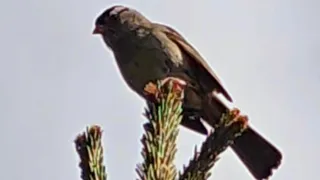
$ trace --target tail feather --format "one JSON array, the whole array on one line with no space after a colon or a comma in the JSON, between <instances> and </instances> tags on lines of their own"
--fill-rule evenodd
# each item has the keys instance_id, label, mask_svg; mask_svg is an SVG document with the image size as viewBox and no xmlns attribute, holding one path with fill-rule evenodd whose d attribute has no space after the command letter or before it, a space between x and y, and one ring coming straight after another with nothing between
<instances>
[{"instance_id":1,"label":"tail feather","mask_svg":"<svg viewBox=\"0 0 320 180\"><path fill-rule=\"evenodd\" d=\"M279 150L254 130L249 127L241 136L236 139L234 143L231 147L253 175L257 179L265 179L272 175L272 170L278 168L281 162L282 156Z\"/></svg>"},{"instance_id":2,"label":"tail feather","mask_svg":"<svg viewBox=\"0 0 320 180\"><path fill-rule=\"evenodd\" d=\"M282 156L281 152L273 145L267 140L250 127L243 133L243 134L236 139L234 143L231 147L237 155L256 179L260 180L265 179L272 175L272 170L278 168L281 162ZM204 107L205 114L206 114L204 118L208 124L212 126L220 120L221 115L229 110L227 106L217 98L213 96L210 101L208 107Z\"/></svg>"}]
</instances>

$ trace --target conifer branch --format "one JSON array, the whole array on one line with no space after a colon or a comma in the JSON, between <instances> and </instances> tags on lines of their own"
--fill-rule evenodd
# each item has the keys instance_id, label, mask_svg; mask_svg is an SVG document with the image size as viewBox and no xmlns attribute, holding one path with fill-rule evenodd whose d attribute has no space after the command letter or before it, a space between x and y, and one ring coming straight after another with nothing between
<instances>
[{"instance_id":1,"label":"conifer branch","mask_svg":"<svg viewBox=\"0 0 320 180\"><path fill-rule=\"evenodd\" d=\"M103 164L103 149L101 141L102 135L102 131L100 127L95 125L96 126L91 126L89 129L88 126L86 132L81 133L83 134L78 135L74 142L76 150L80 158L80 161L79 166L81 169L81 179L84 180L107 180L107 175L105 171L105 167Z\"/></svg>"},{"instance_id":2,"label":"conifer branch","mask_svg":"<svg viewBox=\"0 0 320 180\"><path fill-rule=\"evenodd\" d=\"M149 122L144 125L145 133L143 136L141 141L143 145L142 155L144 159L144 162L138 166L136 170L140 179L143 180L172 180L176 179L177 171L175 166L173 163L177 149L176 146L176 141L178 134L178 126L180 123L182 118L181 114L182 112L182 100L184 95L183 90L183 85L179 84L179 82L172 80L166 82L162 81L155 85L151 83L146 86L145 90L148 94L150 98L147 102L147 107L145 114Z\"/></svg>"},{"instance_id":3,"label":"conifer branch","mask_svg":"<svg viewBox=\"0 0 320 180\"><path fill-rule=\"evenodd\" d=\"M177 179L177 170L173 162L177 151L176 142L179 131L178 128L182 118L182 106L184 95L185 84L178 80L169 78L158 82L157 84L149 83L145 88L147 100L147 108L144 114L149 121L144 126L145 132L141 140L143 145L142 154L144 161L137 166L136 170L140 180L173 180ZM247 127L247 116L241 116L238 108L225 113L215 127L214 133L212 131L203 144L199 152L195 148L195 152L187 167L183 167L183 172L179 173L178 180L207 180L210 176L210 170L218 159L218 155L227 149L233 142ZM99 126L92 126L83 133L78 136L75 141L76 150L81 160L79 164L81 171L81 178L84 180L108 180L103 163L103 148L101 143L102 131Z\"/></svg>"},{"instance_id":4,"label":"conifer branch","mask_svg":"<svg viewBox=\"0 0 320 180\"><path fill-rule=\"evenodd\" d=\"M180 175L179 180L204 180L208 179L212 174L208 171L214 166L215 162L217 162L219 154L226 150L229 145L233 144L233 142L247 127L247 121L248 121L246 116L240 116L240 111L237 109L233 109L235 110L230 111L222 116L213 133L210 134L202 145L200 152L200 154L195 148L195 152L192 160L190 160L189 165L183 168L184 172L178 174Z\"/></svg>"}]
</instances>

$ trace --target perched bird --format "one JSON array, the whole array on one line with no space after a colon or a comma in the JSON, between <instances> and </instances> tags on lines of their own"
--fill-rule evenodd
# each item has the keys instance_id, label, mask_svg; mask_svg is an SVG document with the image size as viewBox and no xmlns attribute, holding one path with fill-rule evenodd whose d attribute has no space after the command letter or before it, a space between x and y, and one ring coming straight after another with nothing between
<instances>
[{"instance_id":1,"label":"perched bird","mask_svg":"<svg viewBox=\"0 0 320 180\"><path fill-rule=\"evenodd\" d=\"M212 99L211 105L212 113L210 116L206 116L203 109L203 103L206 99L208 94L214 92L221 93L228 100L232 102L231 97L223 86L218 78L213 71L197 51L176 31L168 26L152 22L140 13L134 9L119 5L115 5L106 10L96 19L93 34L97 34L101 35L105 43L112 51L116 60L117 64L124 79L130 88L141 96L145 98L144 89L145 85L151 81L163 79L167 77L175 77L181 79L187 83L183 105L183 118L181 124L186 127L197 132L205 135L208 133L200 119L204 120L213 127L218 121L223 113L228 112L229 108L217 98ZM277 168L280 164L282 156L278 149L270 143L263 137L250 127L241 136L237 138L231 147L256 179L264 179L269 177L272 173L272 169Z\"/></svg>"}]
</instances>

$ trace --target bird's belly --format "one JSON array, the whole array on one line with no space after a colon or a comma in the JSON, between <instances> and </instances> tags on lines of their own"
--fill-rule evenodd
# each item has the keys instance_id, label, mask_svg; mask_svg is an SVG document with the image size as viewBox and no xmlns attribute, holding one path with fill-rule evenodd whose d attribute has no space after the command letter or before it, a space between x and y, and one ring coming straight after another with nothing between
<instances>
[{"instance_id":1,"label":"bird's belly","mask_svg":"<svg viewBox=\"0 0 320 180\"><path fill-rule=\"evenodd\" d=\"M138 51L130 57L126 57L131 59L119 66L122 74L127 84L136 92L141 95L146 84L152 81L163 79L165 77L170 73L170 66L168 62L170 62L169 57L162 51L156 48L152 49L148 49Z\"/></svg>"}]
</instances>

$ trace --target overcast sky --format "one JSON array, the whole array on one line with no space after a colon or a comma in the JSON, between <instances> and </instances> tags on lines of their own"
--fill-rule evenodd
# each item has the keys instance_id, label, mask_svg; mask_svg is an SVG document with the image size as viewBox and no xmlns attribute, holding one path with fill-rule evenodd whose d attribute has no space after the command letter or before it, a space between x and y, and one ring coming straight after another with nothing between
<instances>
[{"instance_id":1,"label":"overcast sky","mask_svg":"<svg viewBox=\"0 0 320 180\"><path fill-rule=\"evenodd\" d=\"M77 134L83 131L88 124L100 124L104 130L105 157L110 180L123 179L133 179L137 177L134 169L137 163L141 163L141 147L142 125L145 120L142 114L145 103L127 87L119 73L112 55L99 38L91 35L95 18L104 10L114 4L126 4L137 9L152 20L170 25L176 29L199 50L221 79L235 101L232 105L240 108L244 113L249 115L250 123L279 148L285 155L280 169L276 171L272 179L283 180L317 179L319 175L320 148L319 144L320 76L319 63L320 51L320 0L275 0L265 1L243 0L187 1L180 0L144 1L116 1L98 0L94 1L62 0L48 1L36 0L22 1L14 0L8 1L2 0L0 4L1 15L0 52L0 145L0 179L25 180L41 179L54 180L80 179L78 164L79 160L75 151L73 141ZM232 179L250 180L251 176L232 151L228 150L223 154L213 170L212 179ZM204 137L182 128L178 141L178 153L176 163L179 168L188 161L192 154L194 145L202 143Z\"/></svg>"}]
</instances>

